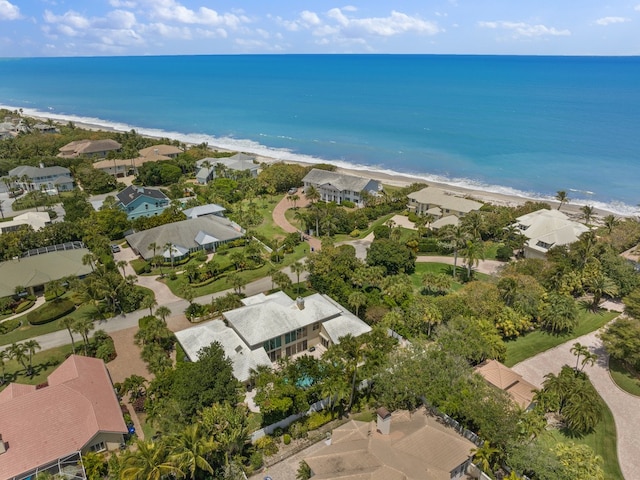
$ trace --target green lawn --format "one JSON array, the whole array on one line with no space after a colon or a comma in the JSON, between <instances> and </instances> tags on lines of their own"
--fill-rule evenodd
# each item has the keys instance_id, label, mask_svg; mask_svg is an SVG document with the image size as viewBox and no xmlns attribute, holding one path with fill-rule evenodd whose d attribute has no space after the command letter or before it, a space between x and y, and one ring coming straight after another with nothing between
<instances>
[{"instance_id":1,"label":"green lawn","mask_svg":"<svg viewBox=\"0 0 640 480\"><path fill-rule=\"evenodd\" d=\"M416 265L415 271L411 276L412 283L416 289L422 289L422 276L426 273L444 274L452 277L452 272L453 266L448 264L433 262L417 262ZM473 279L479 281L487 281L491 276L474 271ZM464 284L454 280L451 285L451 291L458 291Z\"/></svg>"},{"instance_id":2,"label":"green lawn","mask_svg":"<svg viewBox=\"0 0 640 480\"><path fill-rule=\"evenodd\" d=\"M553 430L542 436L539 440L550 447L559 442L570 442L586 444L592 448L596 454L601 456L604 461L603 469L607 480L625 480L619 466L617 454L617 442L615 422L612 414L610 410L606 405L604 401L601 401L604 407L603 418L592 433L578 438L570 436L568 433L562 430Z\"/></svg>"},{"instance_id":3,"label":"green lawn","mask_svg":"<svg viewBox=\"0 0 640 480\"><path fill-rule=\"evenodd\" d=\"M15 360L11 360L6 363L6 367L5 384L0 387L0 391L10 382L15 382L32 385L37 385L44 382L49 374L59 365L61 364L72 351L71 345L68 345L34 353L33 360L34 376L27 376L24 368Z\"/></svg>"},{"instance_id":4,"label":"green lawn","mask_svg":"<svg viewBox=\"0 0 640 480\"><path fill-rule=\"evenodd\" d=\"M623 364L615 359L610 358L609 363L610 374L615 383L623 390L633 395L640 396L640 378L627 370Z\"/></svg>"},{"instance_id":5,"label":"green lawn","mask_svg":"<svg viewBox=\"0 0 640 480\"><path fill-rule=\"evenodd\" d=\"M571 332L557 335L538 330L529 333L512 341L506 342L507 351L505 364L510 367L539 353L586 334L597 330L614 318L620 314L617 312L601 311L596 313L581 311L578 326Z\"/></svg>"}]
</instances>

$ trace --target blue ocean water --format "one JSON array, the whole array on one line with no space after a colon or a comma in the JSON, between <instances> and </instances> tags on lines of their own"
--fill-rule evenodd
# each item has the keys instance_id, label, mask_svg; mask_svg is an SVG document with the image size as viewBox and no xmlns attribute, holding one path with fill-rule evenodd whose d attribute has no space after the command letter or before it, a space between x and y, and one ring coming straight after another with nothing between
<instances>
[{"instance_id":1,"label":"blue ocean water","mask_svg":"<svg viewBox=\"0 0 640 480\"><path fill-rule=\"evenodd\" d=\"M640 171L640 57L572 57L389 55L250 55L242 56L191 56L0 59L0 104L55 118L68 118L146 133L252 152L277 158L308 161L329 161L354 168L375 168L453 184L540 198L550 198L559 190L567 190L574 202L588 204L627 214L637 212Z\"/></svg>"}]
</instances>

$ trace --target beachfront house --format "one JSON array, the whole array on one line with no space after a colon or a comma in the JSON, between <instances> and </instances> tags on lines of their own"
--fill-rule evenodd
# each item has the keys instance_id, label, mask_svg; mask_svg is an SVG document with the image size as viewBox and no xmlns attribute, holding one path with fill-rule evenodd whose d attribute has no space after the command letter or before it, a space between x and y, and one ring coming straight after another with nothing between
<instances>
[{"instance_id":1,"label":"beachfront house","mask_svg":"<svg viewBox=\"0 0 640 480\"><path fill-rule=\"evenodd\" d=\"M222 244L241 238L244 234L244 230L238 225L226 218L214 215L206 215L199 217L166 224L131 234L125 237L132 249L146 260L151 260L154 255L162 255L167 262L180 260L195 252L202 251L214 252ZM158 250L154 252L148 245L156 243ZM171 250L167 246L171 244Z\"/></svg>"},{"instance_id":2,"label":"beachfront house","mask_svg":"<svg viewBox=\"0 0 640 480\"><path fill-rule=\"evenodd\" d=\"M139 167L146 162L153 160L142 157L138 157L131 159L107 159L98 161L92 163L92 167L97 170L100 170L117 178L120 178L132 175L137 175Z\"/></svg>"},{"instance_id":3,"label":"beachfront house","mask_svg":"<svg viewBox=\"0 0 640 480\"><path fill-rule=\"evenodd\" d=\"M414 412L398 411L392 413L381 407L376 412L376 420L368 422L351 420L333 430L330 441L323 447L304 457L304 462L310 467L312 480L369 479L428 480L464 479L471 464L472 451L477 448L475 444L430 414L423 408Z\"/></svg>"},{"instance_id":4,"label":"beachfront house","mask_svg":"<svg viewBox=\"0 0 640 480\"><path fill-rule=\"evenodd\" d=\"M588 227L578 222L571 220L563 213L557 210L552 210L543 209L518 217L513 225L527 238L524 248L524 256L527 258L545 258L546 254L552 247L557 246L568 245L577 241L582 234L590 230Z\"/></svg>"},{"instance_id":5,"label":"beachfront house","mask_svg":"<svg viewBox=\"0 0 640 480\"><path fill-rule=\"evenodd\" d=\"M478 210L482 207L482 203L454 195L446 191L436 187L426 187L421 190L409 194L407 207L410 212L414 212L418 215L430 215L436 220L429 225L436 230L446 225L457 225L460 219L470 212Z\"/></svg>"},{"instance_id":6,"label":"beachfront house","mask_svg":"<svg viewBox=\"0 0 640 480\"><path fill-rule=\"evenodd\" d=\"M368 178L340 173L314 168L303 178L304 190L312 186L319 192L321 199L326 202L335 202L340 204L344 201L349 201L359 205L363 205L363 192L372 195L377 195L382 188L381 184L376 180Z\"/></svg>"},{"instance_id":7,"label":"beachfront house","mask_svg":"<svg viewBox=\"0 0 640 480\"><path fill-rule=\"evenodd\" d=\"M116 195L117 199L117 206L127 213L128 218L131 220L146 216L148 217L160 214L169 206L170 200L161 190L152 188L130 185Z\"/></svg>"},{"instance_id":8,"label":"beachfront house","mask_svg":"<svg viewBox=\"0 0 640 480\"><path fill-rule=\"evenodd\" d=\"M173 145L159 144L144 148L139 151L141 157L146 159L149 161L166 160L176 158L179 154L183 153L183 150Z\"/></svg>"},{"instance_id":9,"label":"beachfront house","mask_svg":"<svg viewBox=\"0 0 640 480\"><path fill-rule=\"evenodd\" d=\"M253 178L258 176L260 165L255 162L255 157L247 155L243 153L239 153L230 157L220 158L204 158L196 162L196 179L199 184L205 185L218 176L233 176L233 172L240 172L247 171Z\"/></svg>"},{"instance_id":10,"label":"beachfront house","mask_svg":"<svg viewBox=\"0 0 640 480\"><path fill-rule=\"evenodd\" d=\"M70 170L67 168L58 166L44 167L41 163L40 167L26 166L19 166L12 169L8 172L8 177L16 179L14 185L19 187L28 192L33 191L45 191L50 194L56 194L60 192L73 190L74 182Z\"/></svg>"},{"instance_id":11,"label":"beachfront house","mask_svg":"<svg viewBox=\"0 0 640 480\"><path fill-rule=\"evenodd\" d=\"M124 436L128 431L107 368L102 360L72 354L39 385L11 383L0 394L0 479L35 479L48 474L47 478L86 479L81 456L89 452L99 452L119 449L124 443Z\"/></svg>"},{"instance_id":12,"label":"beachfront house","mask_svg":"<svg viewBox=\"0 0 640 480\"><path fill-rule=\"evenodd\" d=\"M348 334L355 336L371 331L371 327L326 295L318 294L293 300L283 292L278 292L268 295L260 294L242 299L244 306L224 313L224 320L213 320L176 333L178 339L188 357L193 361L197 361L200 349L216 341L220 342L227 356L231 359L233 366L233 374L241 382L248 384L251 370L261 365L270 365L281 357L287 357L309 351L315 351L319 354L331 345L339 343L340 338Z\"/></svg>"},{"instance_id":13,"label":"beachfront house","mask_svg":"<svg viewBox=\"0 0 640 480\"><path fill-rule=\"evenodd\" d=\"M95 140L90 140L87 139L83 140L73 141L59 149L58 157L65 158L87 157L92 158L104 158L111 152L117 152L122 148L121 144L114 140L109 139Z\"/></svg>"}]
</instances>

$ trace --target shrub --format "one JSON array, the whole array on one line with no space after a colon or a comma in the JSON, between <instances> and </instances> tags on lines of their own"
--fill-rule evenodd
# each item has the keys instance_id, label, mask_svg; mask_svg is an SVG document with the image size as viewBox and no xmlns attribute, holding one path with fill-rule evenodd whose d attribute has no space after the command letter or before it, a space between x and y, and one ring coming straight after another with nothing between
<instances>
[{"instance_id":1,"label":"shrub","mask_svg":"<svg viewBox=\"0 0 640 480\"><path fill-rule=\"evenodd\" d=\"M263 463L263 454L259 451L254 451L250 456L250 464L253 469L256 470L262 467Z\"/></svg>"},{"instance_id":2,"label":"shrub","mask_svg":"<svg viewBox=\"0 0 640 480\"><path fill-rule=\"evenodd\" d=\"M175 272L171 272L169 276L169 279L173 281L175 281L177 278L177 274Z\"/></svg>"},{"instance_id":3,"label":"shrub","mask_svg":"<svg viewBox=\"0 0 640 480\"><path fill-rule=\"evenodd\" d=\"M258 449L265 455L269 456L274 455L279 451L277 445L272 437L267 435L258 439L255 444Z\"/></svg>"},{"instance_id":4,"label":"shrub","mask_svg":"<svg viewBox=\"0 0 640 480\"><path fill-rule=\"evenodd\" d=\"M293 439L306 438L308 429L304 422L298 421L290 425L289 432Z\"/></svg>"},{"instance_id":5,"label":"shrub","mask_svg":"<svg viewBox=\"0 0 640 480\"><path fill-rule=\"evenodd\" d=\"M496 259L502 261L509 261L513 254L513 250L509 247L505 245L502 245L497 248L496 255Z\"/></svg>"},{"instance_id":6,"label":"shrub","mask_svg":"<svg viewBox=\"0 0 640 480\"><path fill-rule=\"evenodd\" d=\"M131 265L137 275L140 275L144 273L149 273L151 270L149 263L143 260L139 259L135 259L130 262Z\"/></svg>"},{"instance_id":7,"label":"shrub","mask_svg":"<svg viewBox=\"0 0 640 480\"><path fill-rule=\"evenodd\" d=\"M102 360L106 362L112 361L117 356L113 340L110 337L109 340L104 342L99 345L96 351L95 357Z\"/></svg>"},{"instance_id":8,"label":"shrub","mask_svg":"<svg viewBox=\"0 0 640 480\"><path fill-rule=\"evenodd\" d=\"M196 253L195 258L198 262L205 262L207 259L207 254L205 251L201 250Z\"/></svg>"},{"instance_id":9,"label":"shrub","mask_svg":"<svg viewBox=\"0 0 640 480\"><path fill-rule=\"evenodd\" d=\"M38 309L27 314L27 321L32 325L40 325L48 323L69 314L75 310L75 305L71 300L65 299L60 299L62 300L47 303Z\"/></svg>"},{"instance_id":10,"label":"shrub","mask_svg":"<svg viewBox=\"0 0 640 480\"><path fill-rule=\"evenodd\" d=\"M419 219L418 215L414 212L409 212L408 215L408 220L413 223L415 223Z\"/></svg>"},{"instance_id":11,"label":"shrub","mask_svg":"<svg viewBox=\"0 0 640 480\"><path fill-rule=\"evenodd\" d=\"M153 321L156 317L152 315L148 315L141 317L138 321L138 325L141 330L145 329L148 325L150 321Z\"/></svg>"},{"instance_id":12,"label":"shrub","mask_svg":"<svg viewBox=\"0 0 640 480\"><path fill-rule=\"evenodd\" d=\"M21 313L27 310L33 306L35 302L31 300L28 300L21 302L16 308L14 313L17 314Z\"/></svg>"},{"instance_id":13,"label":"shrub","mask_svg":"<svg viewBox=\"0 0 640 480\"><path fill-rule=\"evenodd\" d=\"M288 434L284 434L283 437L283 442L285 445L289 445L291 442L291 436Z\"/></svg>"},{"instance_id":14,"label":"shrub","mask_svg":"<svg viewBox=\"0 0 640 480\"><path fill-rule=\"evenodd\" d=\"M341 203L342 206L346 208L355 208L355 206L356 206L354 202L347 200L343 200Z\"/></svg>"},{"instance_id":15,"label":"shrub","mask_svg":"<svg viewBox=\"0 0 640 480\"><path fill-rule=\"evenodd\" d=\"M314 430L327 423L331 420L331 412L313 412L308 418L306 422L308 430Z\"/></svg>"},{"instance_id":16,"label":"shrub","mask_svg":"<svg viewBox=\"0 0 640 480\"><path fill-rule=\"evenodd\" d=\"M360 230L356 229L350 233L350 237L355 238L356 238L360 236Z\"/></svg>"},{"instance_id":17,"label":"shrub","mask_svg":"<svg viewBox=\"0 0 640 480\"><path fill-rule=\"evenodd\" d=\"M21 325L21 321L18 319L11 319L13 320L8 320L4 322L0 323L0 335L8 333L16 329Z\"/></svg>"}]
</instances>

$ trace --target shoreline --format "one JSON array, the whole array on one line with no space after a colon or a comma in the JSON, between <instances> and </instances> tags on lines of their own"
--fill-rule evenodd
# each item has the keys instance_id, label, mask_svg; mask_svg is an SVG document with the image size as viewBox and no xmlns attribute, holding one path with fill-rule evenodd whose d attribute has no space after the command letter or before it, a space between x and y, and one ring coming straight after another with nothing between
<instances>
[{"instance_id":1,"label":"shoreline","mask_svg":"<svg viewBox=\"0 0 640 480\"><path fill-rule=\"evenodd\" d=\"M495 192L488 188L491 186L463 186L432 179L430 173L412 174L378 169L365 165L352 165L345 162L328 160L304 155L298 155L274 150L268 153L252 151L251 148L244 150L228 145L216 144L217 137L201 134L201 138L208 143L210 149L220 151L241 151L255 155L257 161L268 164L280 162L300 164L306 166L316 163L324 163L335 165L338 172L359 176L366 176L389 186L404 187L414 183L421 183L440 188L454 195L468 197L484 203L506 206L518 206L530 201L547 203L553 208L557 208L559 202L551 198L523 194ZM153 139L167 138L179 140L190 146L197 145L191 138L196 135L152 129L139 128L126 124L111 124L101 119L54 113L49 113L29 108L22 108L22 114L44 122L50 119L59 123L73 122L77 127L91 131L124 132L135 130L142 135ZM581 216L580 208L585 205L593 205L596 219L612 214L621 218L633 218L638 212L626 213L590 204L578 199L578 203L565 203L561 210L575 220ZM12 111L20 109L1 104L0 107ZM510 188L496 185L495 188L500 188L508 191ZM293 157L305 157L304 161ZM628 210L630 206L623 204Z\"/></svg>"}]
</instances>

